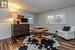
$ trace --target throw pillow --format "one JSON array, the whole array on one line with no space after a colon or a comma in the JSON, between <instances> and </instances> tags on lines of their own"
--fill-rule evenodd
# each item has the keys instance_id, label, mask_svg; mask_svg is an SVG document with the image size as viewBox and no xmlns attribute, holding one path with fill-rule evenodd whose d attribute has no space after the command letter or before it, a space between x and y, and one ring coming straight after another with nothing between
<instances>
[{"instance_id":1,"label":"throw pillow","mask_svg":"<svg viewBox=\"0 0 75 50\"><path fill-rule=\"evenodd\" d=\"M70 31L70 26L64 26L63 31Z\"/></svg>"}]
</instances>

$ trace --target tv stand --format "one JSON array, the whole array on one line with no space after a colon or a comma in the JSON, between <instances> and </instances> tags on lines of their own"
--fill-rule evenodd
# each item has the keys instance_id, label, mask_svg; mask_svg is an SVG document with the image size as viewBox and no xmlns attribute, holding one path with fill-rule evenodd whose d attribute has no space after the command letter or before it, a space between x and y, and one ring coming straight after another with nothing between
<instances>
[{"instance_id":1,"label":"tv stand","mask_svg":"<svg viewBox=\"0 0 75 50\"><path fill-rule=\"evenodd\" d=\"M28 37L29 33L29 24L12 24L12 28L11 31L12 29L11 34L12 37L16 36L27 35Z\"/></svg>"}]
</instances>

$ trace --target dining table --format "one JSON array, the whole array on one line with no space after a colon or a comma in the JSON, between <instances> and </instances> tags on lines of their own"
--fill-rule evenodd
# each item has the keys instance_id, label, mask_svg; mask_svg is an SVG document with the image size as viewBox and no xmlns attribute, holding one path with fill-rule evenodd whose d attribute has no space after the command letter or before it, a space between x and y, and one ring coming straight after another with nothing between
<instances>
[{"instance_id":1,"label":"dining table","mask_svg":"<svg viewBox=\"0 0 75 50\"><path fill-rule=\"evenodd\" d=\"M40 40L42 37L42 33L44 33L49 30L45 28L38 29L40 28L34 28L30 30L35 33L35 38L34 36L35 39Z\"/></svg>"}]
</instances>

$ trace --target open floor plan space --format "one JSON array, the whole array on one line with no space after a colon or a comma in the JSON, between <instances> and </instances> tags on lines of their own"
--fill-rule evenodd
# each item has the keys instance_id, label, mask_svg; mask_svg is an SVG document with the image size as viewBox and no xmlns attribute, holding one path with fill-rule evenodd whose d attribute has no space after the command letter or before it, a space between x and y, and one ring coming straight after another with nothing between
<instances>
[{"instance_id":1,"label":"open floor plan space","mask_svg":"<svg viewBox=\"0 0 75 50\"><path fill-rule=\"evenodd\" d=\"M75 0L0 0L0 50L75 50Z\"/></svg>"}]
</instances>

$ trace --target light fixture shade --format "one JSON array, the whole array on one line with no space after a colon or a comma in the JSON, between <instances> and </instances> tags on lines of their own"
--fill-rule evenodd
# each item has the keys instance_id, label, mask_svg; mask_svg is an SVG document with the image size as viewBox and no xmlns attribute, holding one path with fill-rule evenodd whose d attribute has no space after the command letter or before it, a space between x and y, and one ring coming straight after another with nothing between
<instances>
[{"instance_id":1,"label":"light fixture shade","mask_svg":"<svg viewBox=\"0 0 75 50\"><path fill-rule=\"evenodd\" d=\"M17 19L18 17L17 13L18 14L17 12L11 12L10 15L11 18Z\"/></svg>"}]
</instances>

